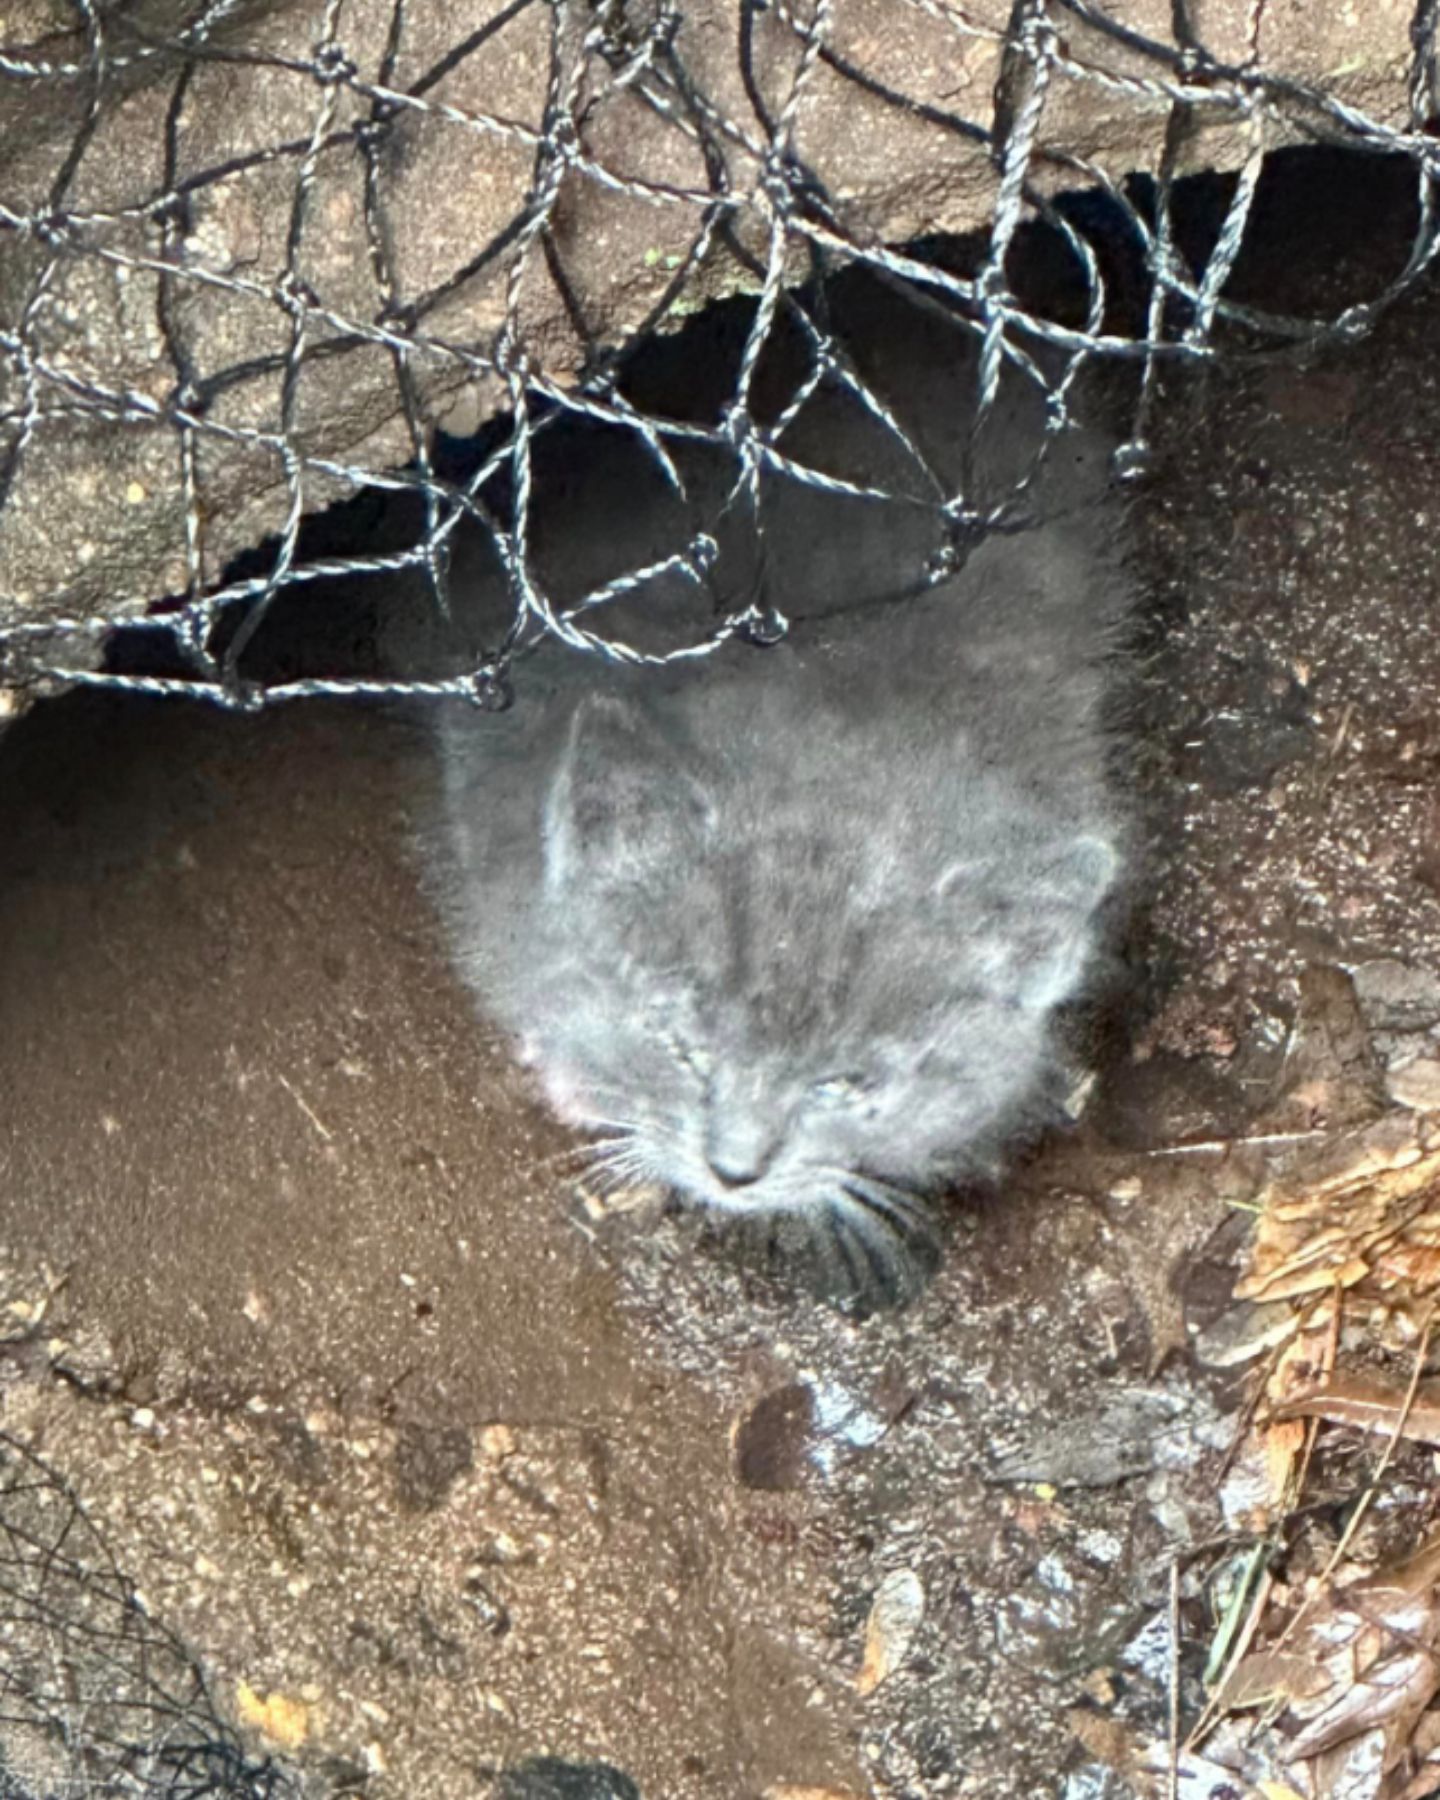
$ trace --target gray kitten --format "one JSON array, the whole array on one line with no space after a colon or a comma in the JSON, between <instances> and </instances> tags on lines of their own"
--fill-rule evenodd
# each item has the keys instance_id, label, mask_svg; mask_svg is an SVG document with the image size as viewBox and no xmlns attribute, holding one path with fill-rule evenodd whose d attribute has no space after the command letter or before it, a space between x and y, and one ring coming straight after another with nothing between
<instances>
[{"instance_id":1,"label":"gray kitten","mask_svg":"<svg viewBox=\"0 0 1440 1800\"><path fill-rule=\"evenodd\" d=\"M904 1288L904 1248L924 1238L927 1193L993 1167L1002 1148L1052 1110L1064 1071L1053 1033L1055 1009L1081 992L1094 965L1106 901L1122 871L1124 830L1107 777L1106 688L1128 595L1104 509L1075 504L1033 529L984 540L956 576L922 596L796 621L787 640L768 650L737 644L696 665L634 672L548 649L525 668L516 707L500 716L458 710L441 721L448 904L458 964L486 1012L511 1034L562 1119L598 1136L594 1163L617 1183L656 1183L713 1212L798 1226L839 1244L849 1276Z\"/></svg>"}]
</instances>

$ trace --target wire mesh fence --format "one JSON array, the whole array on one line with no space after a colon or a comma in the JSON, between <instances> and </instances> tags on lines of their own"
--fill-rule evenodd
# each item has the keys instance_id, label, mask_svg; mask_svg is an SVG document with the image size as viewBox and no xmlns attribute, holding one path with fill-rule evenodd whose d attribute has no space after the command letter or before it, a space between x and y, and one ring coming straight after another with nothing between
<instances>
[{"instance_id":1,"label":"wire mesh fence","mask_svg":"<svg viewBox=\"0 0 1440 1800\"><path fill-rule=\"evenodd\" d=\"M26 0L0 50L0 427L0 679L118 684L245 708L316 694L460 695L503 705L511 660L539 637L622 662L703 656L736 636L774 637L785 621L764 580L765 495L788 484L927 512L937 539L915 581L939 580L979 535L1016 517L1034 470L1070 423L1086 366L1119 360L1134 369L1136 407L1121 470L1141 469L1160 366L1353 338L1427 270L1434 256L1436 4L1375 8L1361 46L1284 44L1264 0L1227 7L1009 0L800 0L538 0L257 5L240 0ZM1416 195L1406 255L1338 313L1268 311L1233 292L1267 155L1300 141L1407 159ZM827 318L827 284L857 269L952 324L974 362L977 433L1006 375L1044 400L1031 461L999 496L935 461ZM276 600L322 593L333 577L420 581L437 616L448 613L454 545L477 532L502 568L509 615L465 669L268 678L260 650ZM689 451L718 457L727 473L665 553L576 596L551 592L534 556L539 441L576 420L621 433L680 495ZM750 297L722 403L702 417L637 398L630 377L636 350L725 294ZM835 394L865 413L899 457L903 475L883 488L791 448L806 410ZM412 503L408 541L313 554L302 524L317 504L364 492ZM704 628L656 654L627 639L615 603L679 579L712 601ZM1217 227L1199 247L1175 228L1175 183L1207 157L1232 169ZM164 676L105 669L103 645L116 623L146 613L162 623L178 661ZM1018 246L1036 229L1052 236L1068 278L1062 303L1035 301L1017 277ZM489 426L468 466L445 462L435 443L463 415ZM743 579L725 565L717 516L742 523L759 558ZM938 247L937 231L976 227L965 257ZM1116 245L1140 273L1117 304ZM764 378L783 337L783 383ZM1101 199L1087 210L1066 203L1075 187Z\"/></svg>"},{"instance_id":2,"label":"wire mesh fence","mask_svg":"<svg viewBox=\"0 0 1440 1800\"><path fill-rule=\"evenodd\" d=\"M282 1800L301 1791L275 1764L247 1756L235 1732L216 1712L201 1670L184 1646L149 1614L74 1493L35 1453L10 1436L0 1436L0 1795L6 1800L106 1800L145 1795L183 1796L190 1800Z\"/></svg>"}]
</instances>

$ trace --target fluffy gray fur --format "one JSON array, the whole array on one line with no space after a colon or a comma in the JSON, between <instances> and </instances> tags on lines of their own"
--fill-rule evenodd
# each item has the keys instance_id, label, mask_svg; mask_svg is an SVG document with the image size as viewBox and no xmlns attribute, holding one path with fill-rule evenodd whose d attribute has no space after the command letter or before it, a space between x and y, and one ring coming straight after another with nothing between
<instances>
[{"instance_id":1,"label":"fluffy gray fur","mask_svg":"<svg viewBox=\"0 0 1440 1800\"><path fill-rule=\"evenodd\" d=\"M707 1208L842 1224L866 1240L913 1225L919 1195L984 1167L1043 1110L1056 1085L1055 1009L1082 990L1095 961L1104 903L1122 871L1124 829L1107 781L1106 673L1127 599L1104 513L1081 507L1032 531L987 539L953 580L923 597L811 619L771 650L737 645L708 662L657 674L556 655L544 680L531 667L514 710L496 717L461 711L442 722L449 909L459 965L487 1013L511 1034L562 1119L599 1136L595 1162L617 1182L657 1183Z\"/></svg>"}]
</instances>

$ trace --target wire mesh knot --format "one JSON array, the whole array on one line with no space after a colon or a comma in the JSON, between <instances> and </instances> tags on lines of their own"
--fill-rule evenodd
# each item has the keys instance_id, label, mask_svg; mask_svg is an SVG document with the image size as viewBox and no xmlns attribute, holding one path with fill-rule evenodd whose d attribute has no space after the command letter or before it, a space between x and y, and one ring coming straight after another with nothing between
<instances>
[{"instance_id":1,"label":"wire mesh knot","mask_svg":"<svg viewBox=\"0 0 1440 1800\"><path fill-rule=\"evenodd\" d=\"M996 262L988 265L978 273L974 283L976 298L982 313L987 317L1011 303L1013 298L1004 268L1000 263Z\"/></svg>"},{"instance_id":2,"label":"wire mesh knot","mask_svg":"<svg viewBox=\"0 0 1440 1800\"><path fill-rule=\"evenodd\" d=\"M1374 308L1364 303L1359 303L1345 310L1336 321L1335 329L1342 338L1349 341L1358 341L1366 337L1373 327L1375 316Z\"/></svg>"},{"instance_id":3,"label":"wire mesh knot","mask_svg":"<svg viewBox=\"0 0 1440 1800\"><path fill-rule=\"evenodd\" d=\"M223 680L224 705L229 710L246 715L254 715L264 710L267 703L266 690L262 683L242 676L236 671L230 670L225 673Z\"/></svg>"},{"instance_id":4,"label":"wire mesh knot","mask_svg":"<svg viewBox=\"0 0 1440 1800\"><path fill-rule=\"evenodd\" d=\"M699 579L711 572L719 559L719 546L717 541L710 533L698 532L690 540L683 557L686 570L694 579Z\"/></svg>"},{"instance_id":5,"label":"wire mesh knot","mask_svg":"<svg viewBox=\"0 0 1440 1800\"><path fill-rule=\"evenodd\" d=\"M799 175L799 171L793 157L784 147L772 145L766 153L760 171L757 193L777 215L782 216L794 206Z\"/></svg>"},{"instance_id":6,"label":"wire mesh knot","mask_svg":"<svg viewBox=\"0 0 1440 1800\"><path fill-rule=\"evenodd\" d=\"M718 436L744 459L753 456L755 440L758 434L755 421L744 400L739 398L732 400L723 410L718 421Z\"/></svg>"},{"instance_id":7,"label":"wire mesh knot","mask_svg":"<svg viewBox=\"0 0 1440 1800\"><path fill-rule=\"evenodd\" d=\"M379 148L388 140L390 128L400 109L392 101L380 101L375 104L372 116L360 122L355 128L355 138L363 153Z\"/></svg>"},{"instance_id":8,"label":"wire mesh knot","mask_svg":"<svg viewBox=\"0 0 1440 1800\"><path fill-rule=\"evenodd\" d=\"M570 113L557 110L547 118L544 136L545 147L563 162L575 162L581 156L582 146L576 121Z\"/></svg>"},{"instance_id":9,"label":"wire mesh knot","mask_svg":"<svg viewBox=\"0 0 1440 1800\"><path fill-rule=\"evenodd\" d=\"M739 638L759 648L770 648L782 641L788 635L789 621L785 615L772 605L754 603L735 619L735 632Z\"/></svg>"},{"instance_id":10,"label":"wire mesh knot","mask_svg":"<svg viewBox=\"0 0 1440 1800\"><path fill-rule=\"evenodd\" d=\"M314 46L314 60L312 72L318 83L325 86L343 83L349 84L358 79L359 71L357 64L338 43L323 42Z\"/></svg>"},{"instance_id":11,"label":"wire mesh knot","mask_svg":"<svg viewBox=\"0 0 1440 1800\"><path fill-rule=\"evenodd\" d=\"M292 269L285 269L272 284L270 292L277 305L296 318L319 307L321 303L316 290Z\"/></svg>"},{"instance_id":12,"label":"wire mesh knot","mask_svg":"<svg viewBox=\"0 0 1440 1800\"><path fill-rule=\"evenodd\" d=\"M525 347L514 335L509 326L505 324L497 334L490 355L495 374L502 379L513 384L523 384L529 381L532 371L531 360Z\"/></svg>"},{"instance_id":13,"label":"wire mesh knot","mask_svg":"<svg viewBox=\"0 0 1440 1800\"><path fill-rule=\"evenodd\" d=\"M464 699L479 710L489 713L500 713L508 710L514 703L513 687L507 668L498 664L485 664L473 671L464 678L462 689Z\"/></svg>"},{"instance_id":14,"label":"wire mesh knot","mask_svg":"<svg viewBox=\"0 0 1440 1800\"><path fill-rule=\"evenodd\" d=\"M39 242L49 248L60 249L70 244L73 234L73 226L69 216L57 210L32 216L23 227Z\"/></svg>"}]
</instances>

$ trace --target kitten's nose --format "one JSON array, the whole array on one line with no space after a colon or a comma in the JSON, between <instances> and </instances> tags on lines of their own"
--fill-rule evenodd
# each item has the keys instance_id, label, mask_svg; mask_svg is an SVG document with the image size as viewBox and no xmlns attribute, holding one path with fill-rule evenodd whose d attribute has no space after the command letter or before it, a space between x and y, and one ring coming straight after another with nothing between
<instances>
[{"instance_id":1,"label":"kitten's nose","mask_svg":"<svg viewBox=\"0 0 1440 1800\"><path fill-rule=\"evenodd\" d=\"M779 1131L747 1109L741 1109L739 1096L730 1095L715 1103L706 1138L706 1158L712 1172L725 1187L734 1189L752 1185L766 1173L771 1164L779 1139Z\"/></svg>"},{"instance_id":2,"label":"kitten's nose","mask_svg":"<svg viewBox=\"0 0 1440 1800\"><path fill-rule=\"evenodd\" d=\"M753 1184L764 1172L764 1164L756 1157L734 1157L712 1150L707 1157L711 1171L723 1185L729 1188L739 1188Z\"/></svg>"}]
</instances>

